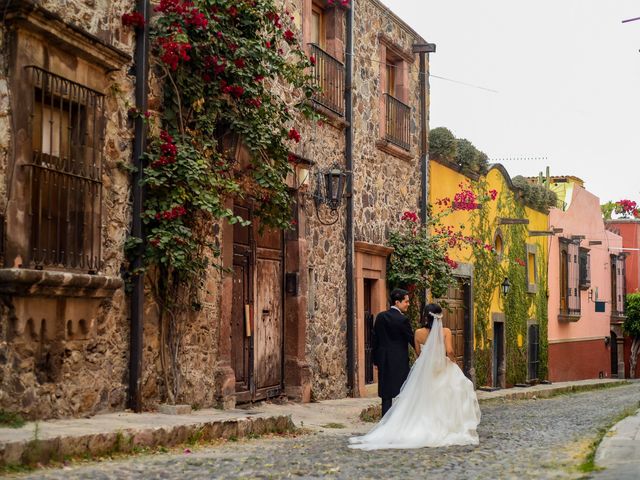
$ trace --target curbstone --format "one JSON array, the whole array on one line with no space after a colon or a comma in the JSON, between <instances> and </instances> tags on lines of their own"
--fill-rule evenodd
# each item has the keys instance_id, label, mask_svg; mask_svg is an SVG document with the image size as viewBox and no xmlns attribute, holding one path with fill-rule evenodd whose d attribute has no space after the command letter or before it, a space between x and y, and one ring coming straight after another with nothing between
<instances>
[{"instance_id":1,"label":"curbstone","mask_svg":"<svg viewBox=\"0 0 640 480\"><path fill-rule=\"evenodd\" d=\"M245 437L251 434L278 433L291 432L297 430L289 414L264 418L259 417L228 420L214 420L185 425L165 426L157 428L131 429L77 436L62 436L49 439L37 439L0 443L0 466L33 465L38 463L45 464L53 460L61 460L68 456L78 456L86 454L97 456L118 452L129 453L140 447L174 446L187 443L191 441L237 438Z\"/></svg>"}]
</instances>

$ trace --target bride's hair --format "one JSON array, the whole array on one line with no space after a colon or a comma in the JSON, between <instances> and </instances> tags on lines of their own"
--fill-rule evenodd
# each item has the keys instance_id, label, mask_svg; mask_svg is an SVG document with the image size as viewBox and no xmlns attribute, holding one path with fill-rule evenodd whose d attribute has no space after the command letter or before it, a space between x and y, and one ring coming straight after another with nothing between
<instances>
[{"instance_id":1,"label":"bride's hair","mask_svg":"<svg viewBox=\"0 0 640 480\"><path fill-rule=\"evenodd\" d=\"M424 328L431 329L435 314L436 315L442 315L442 309L439 305L434 303L429 303L431 304L424 305L421 314L421 323Z\"/></svg>"}]
</instances>

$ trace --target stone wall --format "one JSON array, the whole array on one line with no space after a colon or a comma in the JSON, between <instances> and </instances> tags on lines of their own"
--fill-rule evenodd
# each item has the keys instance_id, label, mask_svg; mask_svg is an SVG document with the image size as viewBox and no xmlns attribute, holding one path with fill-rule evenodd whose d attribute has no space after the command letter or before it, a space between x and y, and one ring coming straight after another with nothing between
<instances>
[{"instance_id":1,"label":"stone wall","mask_svg":"<svg viewBox=\"0 0 640 480\"><path fill-rule=\"evenodd\" d=\"M407 210L418 211L420 194L419 135L420 130L419 103L420 98L418 57L413 63L407 62L409 70L408 97L405 102L411 107L410 124L410 149L403 158L387 153L376 146L376 141L380 139L379 129L381 110L380 106L381 84L379 47L381 34L406 53L411 54L413 44L419 41L419 37L410 31L375 0L356 2L354 36L355 40L354 76L354 186L355 240L382 245L386 244L390 228L397 224L403 211Z\"/></svg>"},{"instance_id":2,"label":"stone wall","mask_svg":"<svg viewBox=\"0 0 640 480\"><path fill-rule=\"evenodd\" d=\"M8 289L31 271L21 269L17 271L3 270L9 280L3 280L0 356L0 408L21 412L32 419L84 415L125 408L128 367L128 305L120 271L125 262L124 245L130 222L130 200L129 175L123 164L130 162L132 133L128 125L127 110L133 99L133 79L127 76L128 66L108 74L106 94L103 169L103 210L102 247L103 267L99 273L110 285L108 289L87 291L69 285L88 276L65 275L63 280L47 290L33 286L16 295L9 294ZM81 28L126 53L132 54L132 34L128 32L120 35L120 14L132 7L129 1L78 1L43 1L38 4L58 15L63 21ZM10 92L7 86L7 63L8 56L7 30L2 29L2 64L0 68L0 207L5 210L7 199L6 190L13 180L6 174L13 161L11 152L16 133L12 131ZM53 278L45 272L40 272L45 282ZM97 295L96 299L88 299L85 295ZM117 40L111 33L115 31L119 33ZM39 313L46 317L40 321Z\"/></svg>"},{"instance_id":3,"label":"stone wall","mask_svg":"<svg viewBox=\"0 0 640 480\"><path fill-rule=\"evenodd\" d=\"M321 399L346 397L347 393L346 360L346 288L345 211L344 202L339 211L339 220L334 225L326 226L321 224L317 215L325 221L330 220L328 209L323 205L318 213L312 198L307 198L305 204L306 228L307 244L309 248L309 261L308 268L312 271L309 287L314 290L312 309L313 313L307 320L307 348L306 354L312 374L312 398ZM344 129L325 123L320 126L308 127L303 130L303 138L310 138L309 158L314 161L319 170L328 168L335 163L344 168Z\"/></svg>"}]
</instances>

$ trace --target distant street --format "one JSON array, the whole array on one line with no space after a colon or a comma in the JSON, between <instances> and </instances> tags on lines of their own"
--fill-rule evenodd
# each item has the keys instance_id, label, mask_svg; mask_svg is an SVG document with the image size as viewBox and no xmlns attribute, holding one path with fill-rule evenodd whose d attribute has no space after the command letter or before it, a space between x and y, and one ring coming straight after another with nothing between
<instances>
[{"instance_id":1,"label":"distant street","mask_svg":"<svg viewBox=\"0 0 640 480\"><path fill-rule=\"evenodd\" d=\"M280 478L400 479L427 478L463 479L542 478L583 478L585 474L577 471L576 466L582 462L592 440L600 428L607 425L625 409L638 406L640 398L640 382L632 385L569 395L561 395L550 399L515 401L493 400L481 404L483 418L480 427L480 446L411 450L366 452L347 449L347 436L367 431L373 424L361 424L355 429L327 428L324 432L291 438L267 438L229 442L216 448L194 449L193 454L139 456L120 461L102 462L59 470L40 470L26 478L65 479L112 479L135 478L164 479L221 478L261 479Z\"/></svg>"}]
</instances>

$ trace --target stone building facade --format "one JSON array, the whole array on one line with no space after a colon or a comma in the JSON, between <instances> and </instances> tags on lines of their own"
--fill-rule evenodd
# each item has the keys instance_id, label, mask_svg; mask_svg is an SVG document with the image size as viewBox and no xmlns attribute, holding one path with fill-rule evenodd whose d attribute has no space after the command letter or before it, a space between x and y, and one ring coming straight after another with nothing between
<instances>
[{"instance_id":1,"label":"stone building facade","mask_svg":"<svg viewBox=\"0 0 640 480\"><path fill-rule=\"evenodd\" d=\"M125 1L80 0L72 2L41 1L2 2L5 23L0 31L1 54L0 63L0 206L3 215L2 262L0 273L1 316L0 353L0 407L40 418L82 415L125 408L128 367L128 334L126 297L120 271L125 261L124 244L130 224L129 173L121 166L131 158L131 132L127 124L127 102L131 102L132 80L127 74L132 52L132 34L121 31L120 14L131 6Z\"/></svg>"},{"instance_id":2,"label":"stone building facade","mask_svg":"<svg viewBox=\"0 0 640 480\"><path fill-rule=\"evenodd\" d=\"M201 288L201 309L193 312L183 333L180 359L181 394L176 401L201 407L234 405L284 395L297 401L374 394L376 381L368 344L372 315L385 308L387 300L386 269L388 233L404 210L420 210L421 129L428 131L428 114L420 120L421 101L428 106L428 81L422 92L415 44L427 43L377 0L355 0L346 8L336 2L296 0L287 2L308 52L317 59L316 77L324 88L313 104L327 118L321 123L301 122L302 141L294 153L300 162L290 185L295 193L295 229L285 232L260 232L249 202L229 201L229 206L256 224L250 227L216 225L211 228L221 245L223 271L211 269ZM126 408L129 393L130 313L125 246L131 227L131 164L134 133L127 111L134 105L134 31L122 27L121 16L136 7L131 0L67 0L0 2L6 16L0 39L0 205L3 213L2 264L0 270L0 407L34 418L79 416ZM158 311L148 290L145 299L141 391L143 409L150 409L167 399L159 356ZM349 185L339 205L319 200L317 181L333 170L352 176L333 177ZM353 63L351 117L345 102L349 60ZM152 76L149 109L156 108L158 93ZM353 25L353 51L349 53L349 25ZM236 153L240 162L247 153L239 146Z\"/></svg>"}]
</instances>

